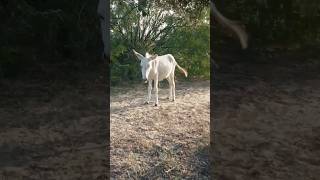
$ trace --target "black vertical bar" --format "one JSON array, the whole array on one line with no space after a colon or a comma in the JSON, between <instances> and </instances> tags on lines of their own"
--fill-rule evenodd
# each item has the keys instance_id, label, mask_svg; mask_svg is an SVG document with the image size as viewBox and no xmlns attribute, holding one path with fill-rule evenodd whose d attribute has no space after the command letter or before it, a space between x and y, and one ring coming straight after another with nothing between
<instances>
[{"instance_id":1,"label":"black vertical bar","mask_svg":"<svg viewBox=\"0 0 320 180\"><path fill-rule=\"evenodd\" d=\"M214 22L212 9L210 5L210 144L209 159L210 163L209 164L209 168L210 172L209 173L210 179L214 179L213 175L214 169L213 155L214 145L214 125L213 127L214 117L213 111L214 105L214 97L213 93L214 87L213 85L215 72L214 71L213 52L214 52L213 47L214 36L213 31L213 26ZM215 3L213 2L215 1L211 0L212 3Z\"/></svg>"},{"instance_id":2,"label":"black vertical bar","mask_svg":"<svg viewBox=\"0 0 320 180\"><path fill-rule=\"evenodd\" d=\"M108 171L107 176L108 178L106 179L110 179L111 176L110 171L111 173L110 160L111 156L110 155L110 75L111 77L110 62L111 62L110 57L111 48L110 44L110 0L107 0L106 7L107 5L106 18L106 23L107 29L106 27L107 32L105 32L106 34L106 45L105 43L106 48L104 49L106 49L107 67L107 109L107 169Z\"/></svg>"},{"instance_id":3,"label":"black vertical bar","mask_svg":"<svg viewBox=\"0 0 320 180\"><path fill-rule=\"evenodd\" d=\"M110 80L111 72L110 61L111 63L110 56L111 51L110 40L110 0L105 0L106 2L106 20L106 26L105 39L106 37L104 47L106 61L105 63L107 64L106 73L107 78L106 79L106 96L107 94L106 101L107 105L106 112L106 117L107 121L106 122L107 130L106 135L107 133L106 142L107 147L106 150L106 168L107 166L106 172L107 170L106 176L107 178L105 179L110 179L111 175L111 171L110 160L111 156L110 155Z\"/></svg>"}]
</instances>

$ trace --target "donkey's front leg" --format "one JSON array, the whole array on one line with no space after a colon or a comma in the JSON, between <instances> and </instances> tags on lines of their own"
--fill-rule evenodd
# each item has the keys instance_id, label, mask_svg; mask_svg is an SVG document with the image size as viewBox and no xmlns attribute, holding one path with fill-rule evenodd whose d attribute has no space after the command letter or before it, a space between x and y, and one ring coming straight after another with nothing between
<instances>
[{"instance_id":1,"label":"donkey's front leg","mask_svg":"<svg viewBox=\"0 0 320 180\"><path fill-rule=\"evenodd\" d=\"M151 99L152 85L152 80L149 80L148 83L148 96L146 101L145 104L149 104L149 103Z\"/></svg>"}]
</instances>

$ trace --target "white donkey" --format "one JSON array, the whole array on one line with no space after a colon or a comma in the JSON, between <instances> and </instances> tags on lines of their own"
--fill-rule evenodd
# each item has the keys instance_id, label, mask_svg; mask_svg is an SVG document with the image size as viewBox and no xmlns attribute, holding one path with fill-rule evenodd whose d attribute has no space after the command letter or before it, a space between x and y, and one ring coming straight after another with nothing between
<instances>
[{"instance_id":1,"label":"white donkey","mask_svg":"<svg viewBox=\"0 0 320 180\"><path fill-rule=\"evenodd\" d=\"M187 71L183 68L179 66L174 57L170 54L163 55L161 56L155 55L151 55L148 53L144 56L133 50L134 53L140 61L142 77L143 80L147 80L148 82L148 96L146 101L147 105L150 101L151 97L152 85L152 81L154 81L155 99L155 106L159 105L158 100L158 82L167 79L169 83L169 100L175 101L175 82L174 77L175 69L176 65L184 74L187 78Z\"/></svg>"}]
</instances>

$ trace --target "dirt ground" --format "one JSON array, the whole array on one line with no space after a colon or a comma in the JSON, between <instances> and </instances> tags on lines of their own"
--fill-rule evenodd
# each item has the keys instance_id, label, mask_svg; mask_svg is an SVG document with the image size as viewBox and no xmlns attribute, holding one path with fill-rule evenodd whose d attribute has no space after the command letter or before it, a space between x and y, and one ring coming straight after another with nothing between
<instances>
[{"instance_id":1,"label":"dirt ground","mask_svg":"<svg viewBox=\"0 0 320 180\"><path fill-rule=\"evenodd\" d=\"M111 87L111 176L115 179L171 179L175 178L208 179L208 167L209 163L208 152L209 152L210 132L209 126L210 120L210 81L190 82L179 82L176 83L176 101L172 102L167 99L168 95L168 88L165 82L161 84L159 91L159 100L160 106L154 107L154 101L144 106L147 90L147 85L132 85L132 87Z\"/></svg>"},{"instance_id":2,"label":"dirt ground","mask_svg":"<svg viewBox=\"0 0 320 180\"><path fill-rule=\"evenodd\" d=\"M10 180L57 179L105 179L107 168L106 137L107 133L106 122L106 88L105 79L101 77L102 69L99 74L95 73L87 73L76 75L74 77L60 73L55 75L63 76L56 79L52 76L45 77L43 74L43 80L35 79L25 79L1 81L0 88L0 179Z\"/></svg>"},{"instance_id":3,"label":"dirt ground","mask_svg":"<svg viewBox=\"0 0 320 180\"><path fill-rule=\"evenodd\" d=\"M244 62L234 57L223 56L219 57L222 61L230 62L226 64L221 64L221 68L217 71L213 91L214 97L212 131L212 153L211 175L217 180L257 180L279 180L312 180L319 179L320 175L320 72L319 57L304 57L300 54L280 55L253 63L253 60L248 59Z\"/></svg>"},{"instance_id":4,"label":"dirt ground","mask_svg":"<svg viewBox=\"0 0 320 180\"><path fill-rule=\"evenodd\" d=\"M143 105L143 101L146 94L146 86L140 85L124 88L114 88L111 97L111 160L112 176L116 179L126 179L130 178L139 179L173 178L196 179L239 180L268 180L273 179L278 180L314 180L320 177L320 88L320 63L317 57L307 56L303 57L301 53L277 54L269 58L254 57L254 59L239 60L243 55L232 52L218 58L224 63L219 63L220 67L215 73L215 79L213 79L213 111L211 125L211 148L208 147L209 135L209 82L179 82L177 86L177 100L176 104L166 101L167 90L165 86L160 90L160 107L154 107L150 105ZM209 166L209 158L212 160Z\"/></svg>"},{"instance_id":5,"label":"dirt ground","mask_svg":"<svg viewBox=\"0 0 320 180\"><path fill-rule=\"evenodd\" d=\"M236 59L242 55L231 53L224 53L232 56L219 57L223 63L218 62L220 69L215 72L215 79L211 80L213 84L212 121L209 122L209 81L187 82L177 81L177 102L166 101L167 93L166 83L160 86L160 107L142 104L147 91L146 85L128 85L124 87L111 87L111 171L113 179L141 178L139 179L174 178L205 179L214 178L220 180L267 180L271 179L280 180L316 180L320 175L320 62L318 57L304 57L300 55L286 54L259 61ZM104 179L107 169L106 135L108 131L106 124L106 87L104 73L87 74L82 72L73 79L66 76L59 79L48 79L40 82L36 80L28 79L0 81L0 179ZM209 136L209 124L211 125L211 140ZM210 139L213 146L209 146ZM209 165L209 158L213 160Z\"/></svg>"}]
</instances>

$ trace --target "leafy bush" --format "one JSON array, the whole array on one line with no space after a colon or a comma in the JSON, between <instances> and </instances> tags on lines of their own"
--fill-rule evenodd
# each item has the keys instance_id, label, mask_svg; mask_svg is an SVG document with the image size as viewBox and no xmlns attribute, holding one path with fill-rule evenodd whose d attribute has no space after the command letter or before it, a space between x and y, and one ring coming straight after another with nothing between
<instances>
[{"instance_id":1,"label":"leafy bush","mask_svg":"<svg viewBox=\"0 0 320 180\"><path fill-rule=\"evenodd\" d=\"M160 55L168 54L172 54L180 65L188 70L190 77L210 78L209 50L209 36L210 32L209 23L209 8L204 8L191 22L189 18L184 18L185 14L181 14L176 12L171 14L166 11L167 8L155 5L157 1L152 1L136 3L132 1L121 2L119 1L112 1L111 6L111 43L112 47L111 52L111 61L112 65L111 74L111 81L115 83L119 81L133 81L141 78L139 63L131 50L134 49L143 54L147 52ZM178 77L181 74L177 73Z\"/></svg>"}]
</instances>

